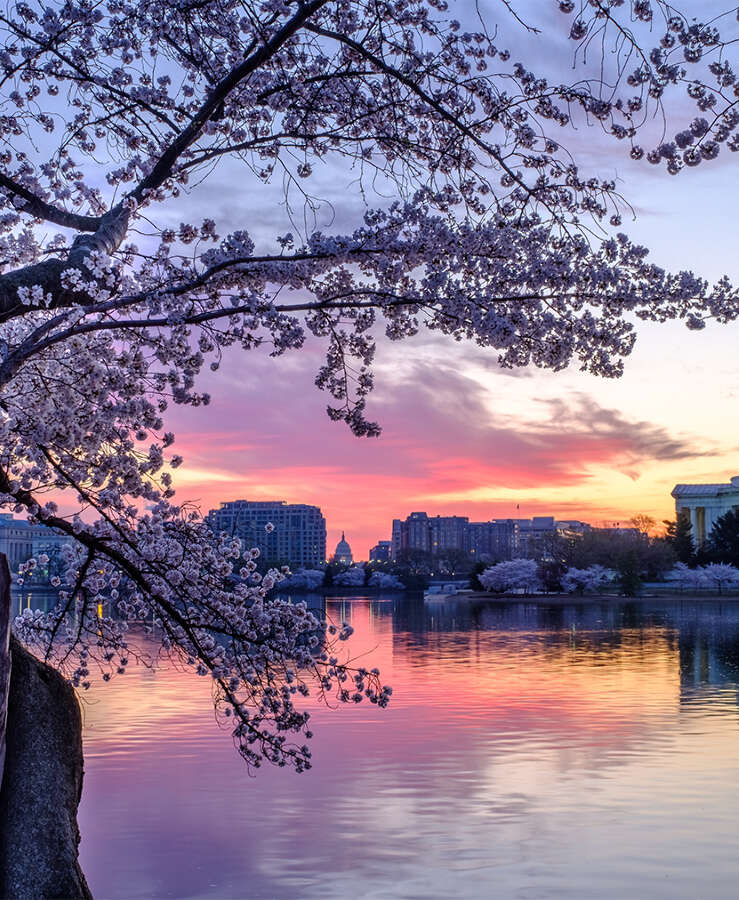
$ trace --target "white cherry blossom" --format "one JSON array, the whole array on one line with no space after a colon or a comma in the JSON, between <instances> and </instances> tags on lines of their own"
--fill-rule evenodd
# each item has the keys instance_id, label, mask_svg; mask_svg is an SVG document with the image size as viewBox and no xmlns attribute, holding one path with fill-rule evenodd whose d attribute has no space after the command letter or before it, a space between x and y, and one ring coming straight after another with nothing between
<instances>
[{"instance_id":1,"label":"white cherry blossom","mask_svg":"<svg viewBox=\"0 0 739 900\"><path fill-rule=\"evenodd\" d=\"M439 0L209 0L196 3L155 0L8 5L0 15L0 78L0 503L77 539L59 578L60 606L50 614L24 612L17 629L84 688L99 668L107 680L134 659L129 627L152 627L168 649L213 683L216 706L248 763L309 766L308 715L298 703L310 690L386 705L391 693L374 671L348 669L333 646L351 632L320 622L302 605L272 595L284 572L258 573L255 553L226 535L213 535L196 509L175 495L172 471L184 463L165 424L171 404L206 405L211 397L197 386L201 370L263 346L275 357L300 349L309 336L326 348L315 383L331 397L327 413L361 435L376 435L380 427L366 415L377 336L396 342L425 328L482 345L505 367L533 365L558 371L571 363L607 378L620 375L640 320L682 320L690 329L737 318L737 292L726 278L711 286L693 271L666 273L619 229L627 205L611 179L582 168L566 146L572 122L589 120L634 158L677 172L738 148L733 49L735 16L700 24L700 3L686 17L662 0L558 2L565 34L573 40L575 70L569 83L543 72L545 53L527 65L504 47L506 30L523 28L510 3L500 4L491 27L471 16L470 4ZM180 200L223 162L234 181L234 204L244 221L228 229L219 220L224 198L207 193L197 220L183 222ZM356 218L341 228L312 226L315 184L328 165L337 173L335 202L354 190ZM263 205L275 180L284 182L289 210L296 195L305 199L306 217L265 245ZM648 127L682 88L698 114L654 140ZM596 43L612 72L590 65Z\"/></svg>"}]
</instances>

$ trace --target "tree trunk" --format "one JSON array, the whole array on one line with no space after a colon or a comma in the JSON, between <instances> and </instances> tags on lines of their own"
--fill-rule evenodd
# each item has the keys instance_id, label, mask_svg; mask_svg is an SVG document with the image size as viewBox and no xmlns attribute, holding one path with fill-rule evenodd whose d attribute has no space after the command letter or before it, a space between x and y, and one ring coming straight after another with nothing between
<instances>
[{"instance_id":1,"label":"tree trunk","mask_svg":"<svg viewBox=\"0 0 739 900\"><path fill-rule=\"evenodd\" d=\"M10 611L11 607L10 592L10 574L7 560L4 554L0 554L0 788L2 784L6 749L6 733L7 707L11 664L9 644L10 634Z\"/></svg>"},{"instance_id":2,"label":"tree trunk","mask_svg":"<svg viewBox=\"0 0 739 900\"><path fill-rule=\"evenodd\" d=\"M27 652L14 638L10 637L10 657L8 661L6 628L4 641L0 646L5 664L2 672L12 672L7 696L6 749L3 781L0 791L0 897L15 900L45 900L49 898L89 899L91 894L78 864L79 830L77 824L77 809L81 794L83 771L81 714L74 690L59 673ZM0 589L0 623L9 619L9 575L6 559L0 555Z\"/></svg>"}]
</instances>

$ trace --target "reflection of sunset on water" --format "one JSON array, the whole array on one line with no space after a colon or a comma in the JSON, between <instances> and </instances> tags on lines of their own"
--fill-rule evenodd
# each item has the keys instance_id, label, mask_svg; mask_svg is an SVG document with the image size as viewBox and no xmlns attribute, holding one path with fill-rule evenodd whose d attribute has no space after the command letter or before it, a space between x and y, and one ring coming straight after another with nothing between
<instances>
[{"instance_id":1,"label":"reflection of sunset on water","mask_svg":"<svg viewBox=\"0 0 739 900\"><path fill-rule=\"evenodd\" d=\"M91 693L85 706L87 785L82 807L83 859L94 891L111 896L151 896L151 884L174 885L175 896L339 897L354 896L488 896L493 883L507 896L529 889L532 896L592 896L578 862L587 852L591 879L621 873L599 896L620 897L626 863L634 895L642 884L658 885L665 872L691 859L691 875L667 897L694 897L696 884L713 883L711 897L729 897L726 865L731 861L738 778L736 676L726 681L739 656L739 612L717 631L708 608L672 607L648 613L591 606L551 610L523 604L483 607L363 598L328 600L327 613L335 621L350 621L356 632L347 647L362 665L378 665L395 692L389 710L363 705L328 709L311 698L314 768L303 776L267 768L250 779L227 734L214 723L209 682L167 666L152 672L140 668ZM365 883L368 893L356 895L354 883Z\"/></svg>"}]
</instances>

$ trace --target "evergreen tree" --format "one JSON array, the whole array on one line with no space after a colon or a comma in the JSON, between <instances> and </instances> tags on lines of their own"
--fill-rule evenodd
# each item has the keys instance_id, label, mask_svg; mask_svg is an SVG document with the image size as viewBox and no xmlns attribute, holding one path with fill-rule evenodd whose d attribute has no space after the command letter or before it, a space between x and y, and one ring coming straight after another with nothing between
<instances>
[{"instance_id":1,"label":"evergreen tree","mask_svg":"<svg viewBox=\"0 0 739 900\"><path fill-rule=\"evenodd\" d=\"M706 549L712 561L718 563L723 563L739 567L739 510L731 510L719 518L715 523L706 543Z\"/></svg>"},{"instance_id":2,"label":"evergreen tree","mask_svg":"<svg viewBox=\"0 0 739 900\"><path fill-rule=\"evenodd\" d=\"M665 540L673 549L677 557L678 561L688 564L694 563L695 549L692 533L692 526L689 517L680 514L674 522L665 520L664 524L666 525Z\"/></svg>"},{"instance_id":3,"label":"evergreen tree","mask_svg":"<svg viewBox=\"0 0 739 900\"><path fill-rule=\"evenodd\" d=\"M485 590L479 579L479 575L489 567L489 563L483 561L479 561L475 563L469 577L469 584L471 589L475 591L480 591Z\"/></svg>"}]
</instances>

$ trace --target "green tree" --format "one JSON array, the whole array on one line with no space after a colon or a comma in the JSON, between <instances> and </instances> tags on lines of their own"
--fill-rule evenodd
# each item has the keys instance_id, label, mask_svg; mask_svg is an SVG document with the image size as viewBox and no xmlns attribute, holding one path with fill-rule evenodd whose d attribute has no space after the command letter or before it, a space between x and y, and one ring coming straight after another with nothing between
<instances>
[{"instance_id":1,"label":"green tree","mask_svg":"<svg viewBox=\"0 0 739 900\"><path fill-rule=\"evenodd\" d=\"M730 510L716 521L706 543L705 549L712 562L723 563L739 567L739 510Z\"/></svg>"},{"instance_id":2,"label":"green tree","mask_svg":"<svg viewBox=\"0 0 739 900\"><path fill-rule=\"evenodd\" d=\"M567 565L559 559L555 558L551 558L540 561L538 568L538 575L543 587L546 592L554 593L562 590L561 578L565 573L567 569Z\"/></svg>"},{"instance_id":3,"label":"green tree","mask_svg":"<svg viewBox=\"0 0 739 900\"><path fill-rule=\"evenodd\" d=\"M596 564L614 569L622 576L635 572L638 577L650 580L658 579L675 564L675 550L663 539L650 537L646 534L635 530L605 529L593 529L570 546L566 561L569 566L585 569Z\"/></svg>"},{"instance_id":4,"label":"green tree","mask_svg":"<svg viewBox=\"0 0 739 900\"><path fill-rule=\"evenodd\" d=\"M692 534L692 527L689 517L680 514L674 521L666 520L662 523L666 526L664 539L674 552L678 561L688 564L694 563L695 547Z\"/></svg>"},{"instance_id":5,"label":"green tree","mask_svg":"<svg viewBox=\"0 0 739 900\"><path fill-rule=\"evenodd\" d=\"M475 591L481 591L485 589L479 580L479 576L484 570L490 566L490 562L477 561L470 572L469 581L470 588Z\"/></svg>"},{"instance_id":6,"label":"green tree","mask_svg":"<svg viewBox=\"0 0 739 900\"><path fill-rule=\"evenodd\" d=\"M637 596L640 592L642 583L639 570L639 561L636 553L629 553L621 558L617 569L618 573L618 583L623 594L628 597L632 597Z\"/></svg>"}]
</instances>

